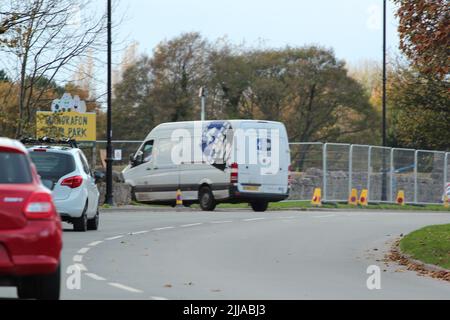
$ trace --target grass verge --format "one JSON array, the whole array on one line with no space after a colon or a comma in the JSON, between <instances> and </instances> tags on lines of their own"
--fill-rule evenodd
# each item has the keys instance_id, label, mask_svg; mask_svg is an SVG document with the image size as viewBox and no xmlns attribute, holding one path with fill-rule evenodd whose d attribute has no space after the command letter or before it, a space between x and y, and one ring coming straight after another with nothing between
<instances>
[{"instance_id":1,"label":"grass verge","mask_svg":"<svg viewBox=\"0 0 450 320\"><path fill-rule=\"evenodd\" d=\"M446 269L450 270L450 224L445 225L439 225L426 227L409 234L400 241L400 248L403 253L409 255L414 259L419 260L425 263L439 266Z\"/></svg>"}]
</instances>

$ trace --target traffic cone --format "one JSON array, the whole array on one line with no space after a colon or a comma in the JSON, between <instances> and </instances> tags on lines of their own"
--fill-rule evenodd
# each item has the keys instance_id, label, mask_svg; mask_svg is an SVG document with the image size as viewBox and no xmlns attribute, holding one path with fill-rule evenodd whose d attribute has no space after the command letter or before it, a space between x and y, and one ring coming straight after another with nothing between
<instances>
[{"instance_id":1,"label":"traffic cone","mask_svg":"<svg viewBox=\"0 0 450 320\"><path fill-rule=\"evenodd\" d=\"M358 202L358 198L357 193L358 195L357 189L352 189L349 199L348 204L350 205L357 206Z\"/></svg>"},{"instance_id":2,"label":"traffic cone","mask_svg":"<svg viewBox=\"0 0 450 320\"><path fill-rule=\"evenodd\" d=\"M396 201L397 204L403 206L405 205L405 194L403 190L400 190L398 193Z\"/></svg>"},{"instance_id":3,"label":"traffic cone","mask_svg":"<svg viewBox=\"0 0 450 320\"><path fill-rule=\"evenodd\" d=\"M314 192L313 198L311 204L314 206L320 206L322 205L321 190L320 188L316 188Z\"/></svg>"},{"instance_id":4,"label":"traffic cone","mask_svg":"<svg viewBox=\"0 0 450 320\"><path fill-rule=\"evenodd\" d=\"M363 189L360 196L358 204L362 206L368 206L368 191L367 189Z\"/></svg>"},{"instance_id":5,"label":"traffic cone","mask_svg":"<svg viewBox=\"0 0 450 320\"><path fill-rule=\"evenodd\" d=\"M178 189L176 195L176 208L184 208L182 196L182 193L180 189Z\"/></svg>"}]
</instances>

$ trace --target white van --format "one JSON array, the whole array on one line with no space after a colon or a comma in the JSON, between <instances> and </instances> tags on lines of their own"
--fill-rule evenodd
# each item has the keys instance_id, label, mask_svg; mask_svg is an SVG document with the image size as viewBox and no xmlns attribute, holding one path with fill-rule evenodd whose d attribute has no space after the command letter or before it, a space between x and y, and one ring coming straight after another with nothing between
<instances>
[{"instance_id":1,"label":"white van","mask_svg":"<svg viewBox=\"0 0 450 320\"><path fill-rule=\"evenodd\" d=\"M135 202L150 203L174 204L176 200L177 190L181 190L184 204L189 205L198 202L203 211L213 211L218 203L249 203L256 212L267 211L268 203L281 201L289 197L290 185L290 151L286 128L282 123L276 122L248 120L223 120L225 121L183 122L161 124L151 131L136 153L130 156L130 164L123 171L124 180L132 186L132 195Z\"/></svg>"}]
</instances>

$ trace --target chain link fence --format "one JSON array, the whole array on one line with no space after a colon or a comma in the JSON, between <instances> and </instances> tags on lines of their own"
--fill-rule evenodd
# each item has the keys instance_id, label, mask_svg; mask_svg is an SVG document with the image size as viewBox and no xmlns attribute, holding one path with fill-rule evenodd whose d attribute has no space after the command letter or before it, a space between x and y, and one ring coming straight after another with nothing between
<instances>
[{"instance_id":1,"label":"chain link fence","mask_svg":"<svg viewBox=\"0 0 450 320\"><path fill-rule=\"evenodd\" d=\"M450 152L445 152L382 147L374 146L328 143L290 143L293 175L290 200L310 201L316 188L321 188L324 202L347 202L352 189L357 189L359 193L364 189L369 190L369 201L374 203L395 202L399 191L404 191L406 203L415 204L442 204L445 190L450 179ZM123 158L114 160L114 171L121 171L129 162L129 155L137 151L143 141L113 141L113 155L115 150L120 150ZM82 148L94 166L98 168L104 167L106 156L106 141L98 141L92 146Z\"/></svg>"}]
</instances>

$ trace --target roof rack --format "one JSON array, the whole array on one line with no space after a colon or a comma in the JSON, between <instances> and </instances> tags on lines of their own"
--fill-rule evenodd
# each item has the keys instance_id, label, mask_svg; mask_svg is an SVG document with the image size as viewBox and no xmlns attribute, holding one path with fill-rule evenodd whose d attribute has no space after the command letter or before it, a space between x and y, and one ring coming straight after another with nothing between
<instances>
[{"instance_id":1,"label":"roof rack","mask_svg":"<svg viewBox=\"0 0 450 320\"><path fill-rule=\"evenodd\" d=\"M35 144L57 145L67 145L71 147L72 148L78 148L78 146L76 140L72 139L55 139L47 137L37 139L33 138L25 138L21 139L22 144L26 145Z\"/></svg>"}]
</instances>

